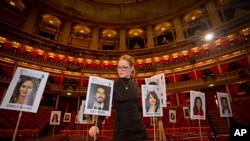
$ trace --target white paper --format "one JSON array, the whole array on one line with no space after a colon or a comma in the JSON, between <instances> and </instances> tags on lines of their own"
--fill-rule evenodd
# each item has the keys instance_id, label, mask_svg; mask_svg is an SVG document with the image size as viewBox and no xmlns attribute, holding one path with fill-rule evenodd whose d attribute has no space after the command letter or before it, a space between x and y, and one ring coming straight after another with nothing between
<instances>
[{"instance_id":1,"label":"white paper","mask_svg":"<svg viewBox=\"0 0 250 141\"><path fill-rule=\"evenodd\" d=\"M158 85L143 85L141 86L142 92L142 96L143 112L143 116L146 117L159 117L163 116L162 103L160 101L160 89Z\"/></svg>"},{"instance_id":2,"label":"white paper","mask_svg":"<svg viewBox=\"0 0 250 141\"><path fill-rule=\"evenodd\" d=\"M41 97L44 91L47 81L49 73L35 70L21 67L17 67L16 71L15 72L7 90L4 98L1 104L0 108L5 109L30 112L36 113L38 109L40 103ZM21 94L22 96L23 97L18 96Z\"/></svg>"},{"instance_id":3,"label":"white paper","mask_svg":"<svg viewBox=\"0 0 250 141\"><path fill-rule=\"evenodd\" d=\"M109 116L111 115L111 110L113 93L113 89L114 81L112 80L107 79L99 77L94 76L90 76L89 79L88 87L87 91L86 104L84 112L86 114L94 115ZM102 106L101 109L95 109L96 95L99 91L99 93L103 93L104 90L105 92L105 98Z\"/></svg>"}]
</instances>

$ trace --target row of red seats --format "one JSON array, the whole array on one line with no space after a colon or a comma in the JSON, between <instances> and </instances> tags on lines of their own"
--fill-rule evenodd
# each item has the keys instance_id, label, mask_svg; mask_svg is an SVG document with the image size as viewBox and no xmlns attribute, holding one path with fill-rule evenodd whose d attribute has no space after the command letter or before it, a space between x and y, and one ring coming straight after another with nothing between
<instances>
[{"instance_id":1,"label":"row of red seats","mask_svg":"<svg viewBox=\"0 0 250 141\"><path fill-rule=\"evenodd\" d=\"M39 130L32 130L26 129L24 130L17 130L16 136L15 138L20 141L24 141L28 139L37 139L39 135ZM6 130L0 129L0 140L9 139L13 138L15 130Z\"/></svg>"}]
</instances>

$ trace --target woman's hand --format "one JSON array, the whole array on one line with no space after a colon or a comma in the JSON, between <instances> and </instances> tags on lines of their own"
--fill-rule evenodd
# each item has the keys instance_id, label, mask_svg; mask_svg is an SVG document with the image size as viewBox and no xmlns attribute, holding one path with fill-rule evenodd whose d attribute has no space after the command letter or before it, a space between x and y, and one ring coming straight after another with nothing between
<instances>
[{"instance_id":1,"label":"woman's hand","mask_svg":"<svg viewBox=\"0 0 250 141\"><path fill-rule=\"evenodd\" d=\"M99 128L96 126L92 126L89 130L89 134L91 137L95 137L97 133L98 135L99 133Z\"/></svg>"}]
</instances>

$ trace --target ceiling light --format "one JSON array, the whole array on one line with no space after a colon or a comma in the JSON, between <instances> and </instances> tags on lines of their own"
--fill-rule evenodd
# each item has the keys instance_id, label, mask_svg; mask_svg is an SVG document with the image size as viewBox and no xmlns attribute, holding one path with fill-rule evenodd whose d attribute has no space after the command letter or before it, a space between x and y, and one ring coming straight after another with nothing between
<instances>
[{"instance_id":1,"label":"ceiling light","mask_svg":"<svg viewBox=\"0 0 250 141\"><path fill-rule=\"evenodd\" d=\"M53 24L53 21L51 20L49 20L49 23Z\"/></svg>"},{"instance_id":2,"label":"ceiling light","mask_svg":"<svg viewBox=\"0 0 250 141\"><path fill-rule=\"evenodd\" d=\"M208 41L213 39L213 34L210 33L205 36L205 40L207 40Z\"/></svg>"},{"instance_id":3,"label":"ceiling light","mask_svg":"<svg viewBox=\"0 0 250 141\"><path fill-rule=\"evenodd\" d=\"M14 1L10 1L10 5L15 6L15 2Z\"/></svg>"}]
</instances>

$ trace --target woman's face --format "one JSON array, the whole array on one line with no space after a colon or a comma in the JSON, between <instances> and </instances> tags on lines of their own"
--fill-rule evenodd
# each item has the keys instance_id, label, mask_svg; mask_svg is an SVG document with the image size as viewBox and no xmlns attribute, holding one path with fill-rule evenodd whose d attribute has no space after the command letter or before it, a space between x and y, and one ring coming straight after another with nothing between
<instances>
[{"instance_id":1,"label":"woman's face","mask_svg":"<svg viewBox=\"0 0 250 141\"><path fill-rule=\"evenodd\" d=\"M151 95L153 94L150 94L149 97L148 101L150 105L156 105L157 100Z\"/></svg>"},{"instance_id":2,"label":"woman's face","mask_svg":"<svg viewBox=\"0 0 250 141\"><path fill-rule=\"evenodd\" d=\"M201 105L201 100L200 99L196 99L196 105L198 109L201 109L202 103Z\"/></svg>"},{"instance_id":3,"label":"woman's face","mask_svg":"<svg viewBox=\"0 0 250 141\"><path fill-rule=\"evenodd\" d=\"M21 86L19 90L20 96L26 97L27 96L32 93L33 88L33 84L32 81L25 81Z\"/></svg>"},{"instance_id":4,"label":"woman's face","mask_svg":"<svg viewBox=\"0 0 250 141\"><path fill-rule=\"evenodd\" d=\"M130 78L130 75L133 69L134 68L130 66L128 61L126 60L119 60L118 62L117 71L120 78Z\"/></svg>"}]
</instances>

